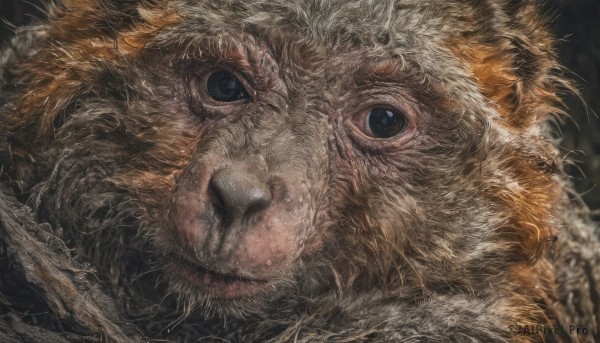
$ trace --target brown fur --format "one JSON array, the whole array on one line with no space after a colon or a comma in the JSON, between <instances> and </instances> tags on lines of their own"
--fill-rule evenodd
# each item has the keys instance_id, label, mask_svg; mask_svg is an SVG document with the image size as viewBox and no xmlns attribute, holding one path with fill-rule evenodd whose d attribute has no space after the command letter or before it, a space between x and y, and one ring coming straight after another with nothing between
<instances>
[{"instance_id":1,"label":"brown fur","mask_svg":"<svg viewBox=\"0 0 600 343\"><path fill-rule=\"evenodd\" d=\"M550 122L562 113L559 92L571 89L555 59L551 39L533 1L278 1L243 1L217 2L88 0L49 4L47 20L22 31L4 51L0 121L2 176L1 239L0 264L19 276L14 284L0 285L1 313L0 338L24 339L22 325L39 327L47 337L103 337L116 341L151 339L249 342L572 341L591 342L599 333L599 255L597 233L583 206L574 202ZM371 136L365 115L377 107L396 112L407 122L403 131L387 138ZM220 102L205 87L215 69L233 74L247 94L241 101ZM587 334L515 333L510 329L528 327L585 326ZM46 314L20 320L15 314L32 304ZM54 249L42 242L50 235L70 249ZM99 289L88 302L82 300L91 289ZM21 286L29 292L27 297L16 296Z\"/></svg>"}]
</instances>

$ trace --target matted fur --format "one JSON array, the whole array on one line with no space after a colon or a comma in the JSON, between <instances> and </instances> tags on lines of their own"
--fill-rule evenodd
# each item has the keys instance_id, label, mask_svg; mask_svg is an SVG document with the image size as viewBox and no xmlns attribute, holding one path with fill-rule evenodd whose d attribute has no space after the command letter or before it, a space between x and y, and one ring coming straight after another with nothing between
<instances>
[{"instance_id":1,"label":"matted fur","mask_svg":"<svg viewBox=\"0 0 600 343\"><path fill-rule=\"evenodd\" d=\"M562 113L559 93L569 89L554 55L551 39L533 1L404 0L368 1L300 0L158 1L65 0L48 4L46 20L21 30L0 53L0 118L3 200L0 264L19 278L0 285L0 338L13 339L105 339L111 341L162 339L178 341L299 342L593 341L600 333L600 254L595 227L570 190L552 124ZM294 233L302 249L290 252L291 263L272 286L254 297L226 300L206 296L165 269L164 258L178 246L166 214L171 198L186 173L218 163L241 160L259 154L270 168L298 183L307 197L298 207L307 231ZM225 65L256 76L252 105L229 121L194 103L186 83L191 67L205 63ZM375 141L363 138L346 119L371 98L398 104L407 111L414 129L410 139ZM510 332L518 326L565 327L566 335ZM26 338L22 324L45 329L39 338ZM19 316L31 302L44 315ZM36 253L63 261L45 265ZM568 332L570 324L587 330L587 335ZM28 289L28 301L14 289Z\"/></svg>"}]
</instances>

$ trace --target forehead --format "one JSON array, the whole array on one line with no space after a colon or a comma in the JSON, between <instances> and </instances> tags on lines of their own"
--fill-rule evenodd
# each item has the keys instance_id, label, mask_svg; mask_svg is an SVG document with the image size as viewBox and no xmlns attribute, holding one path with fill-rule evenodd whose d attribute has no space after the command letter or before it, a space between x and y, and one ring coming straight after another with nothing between
<instances>
[{"instance_id":1,"label":"forehead","mask_svg":"<svg viewBox=\"0 0 600 343\"><path fill-rule=\"evenodd\" d=\"M213 35L231 32L246 32L262 37L268 37L277 32L284 32L288 35L295 35L314 44L330 48L334 47L382 44L391 44L397 46L409 46L417 44L423 39L436 40L452 27L452 21L459 20L472 11L469 7L457 2L447 1L388 0L376 1L298 0L287 1L283 0L265 1L234 0L230 1L173 1L168 5L182 17L180 29L185 32Z\"/></svg>"},{"instance_id":2,"label":"forehead","mask_svg":"<svg viewBox=\"0 0 600 343\"><path fill-rule=\"evenodd\" d=\"M279 61L314 69L323 64L336 64L336 56L343 56L343 66L386 59L412 62L421 69L437 74L445 71L438 66L452 64L453 56L447 52L447 47L457 34L457 26L469 30L468 25L458 24L474 11L467 6L457 2L404 0L400 1L387 0L381 1L335 1L299 0L291 1L275 0L265 1L234 0L230 1L169 1L169 10L175 12L179 18L176 24L162 29L156 38L157 44L172 44L175 40L181 45L194 46L193 41L206 50L206 40L218 50L224 46L235 44L264 46ZM440 59L448 61L440 63Z\"/></svg>"}]
</instances>

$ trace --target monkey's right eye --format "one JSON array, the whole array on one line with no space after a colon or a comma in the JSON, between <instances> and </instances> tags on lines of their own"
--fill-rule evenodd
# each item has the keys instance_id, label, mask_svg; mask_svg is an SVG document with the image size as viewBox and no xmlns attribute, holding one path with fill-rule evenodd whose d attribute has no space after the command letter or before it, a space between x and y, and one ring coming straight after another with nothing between
<instances>
[{"instance_id":1,"label":"monkey's right eye","mask_svg":"<svg viewBox=\"0 0 600 343\"><path fill-rule=\"evenodd\" d=\"M233 74L225 70L217 69L208 76L206 83L206 89L209 96L214 100L220 102L231 102L250 98L242 84Z\"/></svg>"}]
</instances>

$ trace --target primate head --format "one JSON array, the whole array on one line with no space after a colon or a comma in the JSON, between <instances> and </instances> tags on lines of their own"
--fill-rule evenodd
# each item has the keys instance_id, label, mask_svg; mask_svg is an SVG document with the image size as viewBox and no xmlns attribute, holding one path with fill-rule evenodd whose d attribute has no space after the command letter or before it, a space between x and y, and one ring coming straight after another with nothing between
<instances>
[{"instance_id":1,"label":"primate head","mask_svg":"<svg viewBox=\"0 0 600 343\"><path fill-rule=\"evenodd\" d=\"M488 284L498 285L494 291L508 294L546 275L535 263L554 233L563 181L553 174L557 154L546 123L556 110L556 91L561 86L549 36L539 25L534 6L528 1L181 1L63 1L48 8L49 19L30 30L31 54L7 71L6 101L2 108L3 163L21 199L35 207L38 218L60 229L79 257L94 263L101 278L123 294L140 294L156 303L172 292L189 311L200 306L208 313L237 316L280 308L290 301L328 293L345 294L378 292L415 300L433 293L471 294Z\"/></svg>"}]
</instances>

